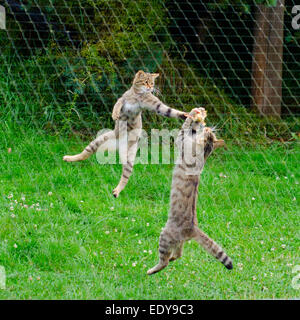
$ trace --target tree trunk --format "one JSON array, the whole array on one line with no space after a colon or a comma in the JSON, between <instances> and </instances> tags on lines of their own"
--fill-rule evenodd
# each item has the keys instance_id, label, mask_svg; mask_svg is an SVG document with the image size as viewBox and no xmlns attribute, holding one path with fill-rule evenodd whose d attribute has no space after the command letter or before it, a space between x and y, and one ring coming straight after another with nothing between
<instances>
[{"instance_id":1,"label":"tree trunk","mask_svg":"<svg viewBox=\"0 0 300 320\"><path fill-rule=\"evenodd\" d=\"M276 7L268 7L264 5L258 5L256 13L256 24L254 30L254 43L253 52L252 75L252 88L253 106L261 115L268 116L280 116L281 112L282 88L282 70L283 54L284 4L284 0L277 0L277 4Z\"/></svg>"}]
</instances>

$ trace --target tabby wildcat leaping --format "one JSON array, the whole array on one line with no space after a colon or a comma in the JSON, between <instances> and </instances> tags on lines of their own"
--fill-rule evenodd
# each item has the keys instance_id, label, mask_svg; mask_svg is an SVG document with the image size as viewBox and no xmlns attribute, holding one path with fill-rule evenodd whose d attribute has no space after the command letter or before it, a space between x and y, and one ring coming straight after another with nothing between
<instances>
[{"instance_id":1,"label":"tabby wildcat leaping","mask_svg":"<svg viewBox=\"0 0 300 320\"><path fill-rule=\"evenodd\" d=\"M198 109L193 109L188 119L184 123L176 141L179 151L179 155L173 173L170 210L167 223L160 235L159 244L159 255L160 259L158 264L147 272L150 276L166 267L170 261L174 260L181 257L184 242L191 239L195 239L207 251L219 260L228 270L233 268L232 261L218 244L208 237L198 226L196 207L198 195L198 190L199 176L203 169L206 160L215 148L225 145L223 140L218 140L210 128L204 126L204 119L206 116L206 111L202 108Z\"/></svg>"},{"instance_id":2,"label":"tabby wildcat leaping","mask_svg":"<svg viewBox=\"0 0 300 320\"><path fill-rule=\"evenodd\" d=\"M141 134L142 122L141 113L143 109L154 111L159 114L168 117L185 119L187 115L186 113L170 108L163 103L155 96L152 93L154 89L154 81L160 74L146 73L142 71L138 71L134 78L132 87L124 93L122 97L118 99L113 109L112 117L115 122L115 129L99 136L93 141L79 154L72 156L64 156L63 161L71 162L85 160L99 149L103 151L113 148L118 148L119 143L120 154L123 166L121 179L118 185L113 191L113 196L118 197L120 193L125 187L132 172L137 150L139 138ZM126 143L125 151L121 151L121 145ZM128 140L124 138L127 134Z\"/></svg>"}]
</instances>

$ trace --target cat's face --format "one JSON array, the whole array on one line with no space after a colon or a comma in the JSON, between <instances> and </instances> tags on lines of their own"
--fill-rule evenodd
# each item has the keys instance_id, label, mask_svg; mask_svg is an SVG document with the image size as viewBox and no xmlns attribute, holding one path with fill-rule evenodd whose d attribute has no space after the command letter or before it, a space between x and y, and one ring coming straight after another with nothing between
<instances>
[{"instance_id":1,"label":"cat's face","mask_svg":"<svg viewBox=\"0 0 300 320\"><path fill-rule=\"evenodd\" d=\"M212 144L214 150L215 149L221 147L225 147L225 143L224 140L220 139L217 139L215 133L214 135L213 129L209 127L205 127L203 130L203 136L204 146L205 148L208 144Z\"/></svg>"},{"instance_id":2,"label":"cat's face","mask_svg":"<svg viewBox=\"0 0 300 320\"><path fill-rule=\"evenodd\" d=\"M155 79L160 75L156 73L145 73L145 72L141 70L136 73L136 74L133 81L133 84L138 91L145 93L149 92L153 92L154 88L154 85Z\"/></svg>"}]
</instances>

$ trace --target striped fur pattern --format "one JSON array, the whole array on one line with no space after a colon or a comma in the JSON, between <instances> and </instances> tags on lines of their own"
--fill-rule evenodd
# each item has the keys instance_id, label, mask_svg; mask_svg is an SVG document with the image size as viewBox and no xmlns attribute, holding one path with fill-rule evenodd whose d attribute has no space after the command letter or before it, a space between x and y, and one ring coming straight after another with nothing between
<instances>
[{"instance_id":1,"label":"striped fur pattern","mask_svg":"<svg viewBox=\"0 0 300 320\"><path fill-rule=\"evenodd\" d=\"M141 113L145 109L167 117L186 119L187 113L170 108L153 95L155 79L160 75L146 72L139 70L134 78L132 87L124 93L122 97L118 99L113 109L112 115L115 125L115 129L99 136L94 140L79 154L72 156L64 156L63 160L68 162L81 161L89 157L99 149L103 151L110 150L110 146L114 146L114 148L119 148L121 158L123 166L122 175L119 184L113 191L113 196L118 197L120 193L125 187L132 172L142 126L142 120ZM125 137L128 136L128 142Z\"/></svg>"},{"instance_id":2,"label":"striped fur pattern","mask_svg":"<svg viewBox=\"0 0 300 320\"><path fill-rule=\"evenodd\" d=\"M182 256L184 242L189 240L194 239L208 252L216 258L228 269L233 269L232 261L220 246L200 229L198 225L196 209L198 193L199 176L202 170L206 160L215 148L225 145L223 140L217 140L211 129L193 121L191 118L187 118L179 134L176 142L180 151L173 174L171 193L170 210L168 220L160 235L159 242L159 263L147 272L150 275L155 273L161 270L167 266L169 262L177 259ZM195 158L193 171L190 171L194 163L187 163L187 158L184 154L188 150L183 148L188 142L192 146L199 145L194 148L196 152L193 151ZM195 108L190 114L192 118L195 116Z\"/></svg>"}]
</instances>

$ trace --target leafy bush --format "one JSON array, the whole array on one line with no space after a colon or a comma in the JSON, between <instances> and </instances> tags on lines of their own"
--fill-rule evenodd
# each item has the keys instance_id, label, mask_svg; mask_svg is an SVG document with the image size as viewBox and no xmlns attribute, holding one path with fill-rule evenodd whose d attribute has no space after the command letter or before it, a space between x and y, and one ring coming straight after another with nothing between
<instances>
[{"instance_id":1,"label":"leafy bush","mask_svg":"<svg viewBox=\"0 0 300 320\"><path fill-rule=\"evenodd\" d=\"M161 74L157 84L162 94L160 98L172 107L187 111L198 106L203 106L208 110L210 123L222 127L224 136L231 138L242 136L251 140L252 134L256 136L289 139L294 138L293 134L299 130L299 123L294 119L290 131L286 122L271 120L260 121L259 117L236 104L223 89L224 85L207 78L207 72L189 62L185 55L183 45L175 42L168 31L169 21L165 2L161 0L133 1L82 0L78 2L65 0L64 5L58 0L42 0L37 3L49 22L49 31L42 34L26 33L26 27L11 18L8 22L8 34L0 32L0 46L1 50L0 61L0 118L4 121L35 126L57 132L69 132L73 131L93 134L102 127L112 127L111 111L116 100L130 85L135 72L140 69ZM145 128L158 127L178 127L177 120L170 120L148 113L145 117ZM36 1L29 0L24 7L30 12L37 12ZM226 6L228 1L219 1Z\"/></svg>"}]
</instances>

